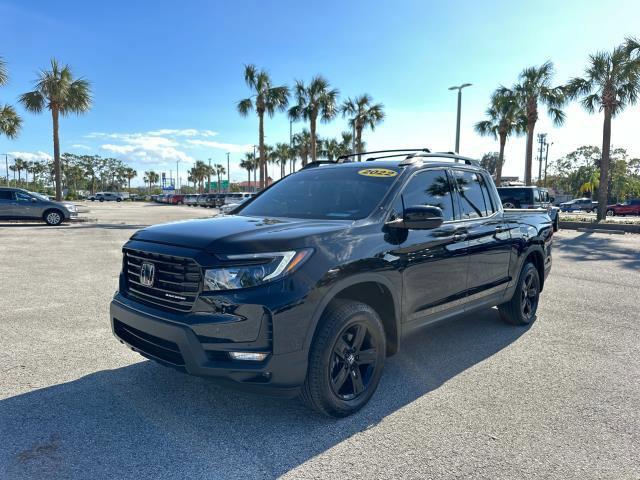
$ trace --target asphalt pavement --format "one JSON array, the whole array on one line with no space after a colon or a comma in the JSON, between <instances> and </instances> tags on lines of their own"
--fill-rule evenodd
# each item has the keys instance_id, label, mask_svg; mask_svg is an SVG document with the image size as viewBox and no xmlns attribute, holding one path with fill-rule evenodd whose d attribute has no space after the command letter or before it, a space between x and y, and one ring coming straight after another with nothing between
<instances>
[{"instance_id":1,"label":"asphalt pavement","mask_svg":"<svg viewBox=\"0 0 640 480\"><path fill-rule=\"evenodd\" d=\"M502 324L493 308L424 330L407 339L398 355L388 359L379 389L368 406L350 418L335 420L317 416L296 400L275 399L228 390L149 362L114 340L108 322L108 301L116 288L122 245L135 230L151 223L212 215L212 210L133 203L88 205L95 222L70 226L46 227L34 224L0 224L0 479L120 478L143 479L363 478L640 479L640 235L608 235L562 231L556 234L553 269L544 289L536 322L527 329Z\"/></svg>"}]
</instances>

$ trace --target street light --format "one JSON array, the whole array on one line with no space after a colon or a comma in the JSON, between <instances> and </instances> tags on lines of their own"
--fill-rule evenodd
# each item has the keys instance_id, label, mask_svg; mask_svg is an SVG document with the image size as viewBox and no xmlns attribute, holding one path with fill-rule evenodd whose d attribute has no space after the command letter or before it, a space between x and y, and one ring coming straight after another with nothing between
<instances>
[{"instance_id":1,"label":"street light","mask_svg":"<svg viewBox=\"0 0 640 480\"><path fill-rule=\"evenodd\" d=\"M460 132L461 110L461 92L463 88L468 87L472 85L471 83L465 83L461 85L449 87L449 90L458 90L457 103L457 116L456 131L455 152L459 154L460 140Z\"/></svg>"}]
</instances>

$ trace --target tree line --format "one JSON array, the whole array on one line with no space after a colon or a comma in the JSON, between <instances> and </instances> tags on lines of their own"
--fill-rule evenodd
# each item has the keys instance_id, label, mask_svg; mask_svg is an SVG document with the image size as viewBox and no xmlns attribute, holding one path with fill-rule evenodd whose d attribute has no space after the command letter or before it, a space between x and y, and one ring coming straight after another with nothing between
<instances>
[{"instance_id":1,"label":"tree line","mask_svg":"<svg viewBox=\"0 0 640 480\"><path fill-rule=\"evenodd\" d=\"M612 161L611 142L611 120L628 106L636 103L640 92L640 41L634 38L627 38L624 43L609 51L598 52L590 55L583 76L573 78L563 85L553 85L554 66L550 60L541 65L527 68L521 72L516 83L511 87L499 86L492 95L486 113L486 119L475 124L476 133L491 136L499 141L499 152L496 167L496 183L500 184L502 167L504 162L504 150L507 139L514 135L526 134L525 171L525 185L532 185L532 175L534 132L539 115L539 107L544 106L555 125L561 126L566 118L562 108L568 101L578 101L587 112L592 114L597 112L603 114L603 134L600 155L595 165L594 182L598 183L598 221L605 217L611 182L610 167Z\"/></svg>"}]
</instances>

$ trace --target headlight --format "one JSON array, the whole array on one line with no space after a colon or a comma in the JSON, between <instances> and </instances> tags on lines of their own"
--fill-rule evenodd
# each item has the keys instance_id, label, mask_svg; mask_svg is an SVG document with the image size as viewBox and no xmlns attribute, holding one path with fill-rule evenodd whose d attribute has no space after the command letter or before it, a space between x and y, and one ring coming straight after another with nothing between
<instances>
[{"instance_id":1,"label":"headlight","mask_svg":"<svg viewBox=\"0 0 640 480\"><path fill-rule=\"evenodd\" d=\"M71 212L77 212L77 207L73 204L65 204L65 207Z\"/></svg>"},{"instance_id":2,"label":"headlight","mask_svg":"<svg viewBox=\"0 0 640 480\"><path fill-rule=\"evenodd\" d=\"M215 291L247 288L263 284L283 277L292 272L304 262L313 252L310 248L297 251L232 255L225 255L223 260L237 262L232 266L228 266L205 270L204 291Z\"/></svg>"}]
</instances>

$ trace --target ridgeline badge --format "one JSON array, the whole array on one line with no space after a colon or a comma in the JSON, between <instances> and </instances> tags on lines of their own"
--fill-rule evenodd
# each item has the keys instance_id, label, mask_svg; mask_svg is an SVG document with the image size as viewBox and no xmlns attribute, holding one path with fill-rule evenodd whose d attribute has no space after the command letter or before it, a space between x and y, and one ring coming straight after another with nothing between
<instances>
[{"instance_id":1,"label":"ridgeline badge","mask_svg":"<svg viewBox=\"0 0 640 480\"><path fill-rule=\"evenodd\" d=\"M367 169L359 170L358 174L371 177L393 177L399 174L395 171L390 169L374 168Z\"/></svg>"}]
</instances>

